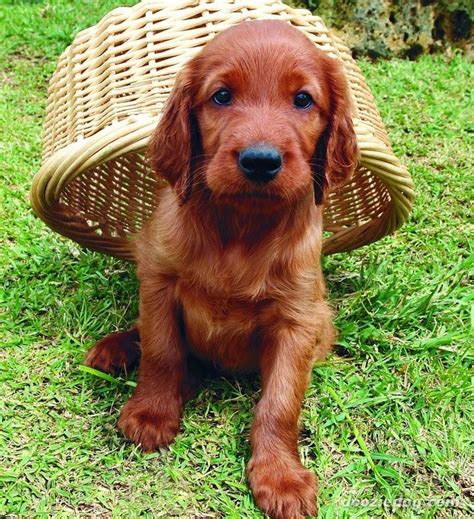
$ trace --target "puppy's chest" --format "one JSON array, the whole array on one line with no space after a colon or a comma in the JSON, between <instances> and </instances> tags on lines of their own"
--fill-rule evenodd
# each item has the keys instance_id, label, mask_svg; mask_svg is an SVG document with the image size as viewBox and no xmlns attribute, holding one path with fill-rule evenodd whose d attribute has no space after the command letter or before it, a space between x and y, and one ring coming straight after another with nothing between
<instances>
[{"instance_id":1,"label":"puppy's chest","mask_svg":"<svg viewBox=\"0 0 474 519\"><path fill-rule=\"evenodd\" d=\"M274 279L268 269L256 268L249 262L245 263L240 258L229 256L222 258L205 258L197 270L191 268L180 276L177 286L178 298L182 306L187 344L194 353L217 364L224 369L250 370L258 367L259 345L258 331L272 315L277 313L277 305L274 298L275 294Z\"/></svg>"},{"instance_id":2,"label":"puppy's chest","mask_svg":"<svg viewBox=\"0 0 474 519\"><path fill-rule=\"evenodd\" d=\"M275 284L278 284L278 276L275 276L274 270L275 262L261 255L244 251L241 247L235 246L223 252L214 252L198 258L193 264L184 265L179 276L182 287L193 292L197 295L201 295L206 300L212 299L230 301L253 301L270 298L275 290Z\"/></svg>"},{"instance_id":3,"label":"puppy's chest","mask_svg":"<svg viewBox=\"0 0 474 519\"><path fill-rule=\"evenodd\" d=\"M272 304L267 301L253 302L222 297L211 297L209 293L205 293L187 286L182 286L180 294L187 345L196 355L212 362L224 369L235 370L251 370L256 368L258 364L259 348L258 331L262 315L271 308Z\"/></svg>"}]
</instances>

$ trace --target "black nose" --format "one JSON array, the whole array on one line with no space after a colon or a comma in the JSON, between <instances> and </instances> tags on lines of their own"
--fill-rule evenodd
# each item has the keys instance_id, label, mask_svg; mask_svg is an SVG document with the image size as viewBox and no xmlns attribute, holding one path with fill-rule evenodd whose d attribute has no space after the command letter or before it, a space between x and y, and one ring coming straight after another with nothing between
<instances>
[{"instance_id":1,"label":"black nose","mask_svg":"<svg viewBox=\"0 0 474 519\"><path fill-rule=\"evenodd\" d=\"M270 146L259 145L246 148L239 153L238 162L240 168L251 181L266 183L274 179L282 166L282 158L280 152L276 149Z\"/></svg>"}]
</instances>

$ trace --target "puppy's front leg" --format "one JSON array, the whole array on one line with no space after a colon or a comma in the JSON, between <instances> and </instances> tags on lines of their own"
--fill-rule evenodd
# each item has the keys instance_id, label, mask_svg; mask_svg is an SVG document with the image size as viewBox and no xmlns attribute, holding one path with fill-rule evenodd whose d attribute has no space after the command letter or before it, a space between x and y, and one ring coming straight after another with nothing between
<instances>
[{"instance_id":1,"label":"puppy's front leg","mask_svg":"<svg viewBox=\"0 0 474 519\"><path fill-rule=\"evenodd\" d=\"M256 408L256 413L251 434L252 456L248 466L248 476L257 506L274 518L283 519L293 519L316 514L316 497L317 481L315 475L302 466L297 450L298 432L298 421L305 390L308 384L315 356L316 338L308 336L308 331L300 327L282 327L265 339L261 360L262 396ZM330 345L323 345L322 350L327 350Z\"/></svg>"},{"instance_id":2,"label":"puppy's front leg","mask_svg":"<svg viewBox=\"0 0 474 519\"><path fill-rule=\"evenodd\" d=\"M178 432L183 402L183 383L185 367L185 355L178 323L177 306L174 296L174 283L167 280L154 278L141 280L140 291L140 312L139 329L141 340L141 357L136 390L123 409L118 425L125 435L145 451L151 451L171 443Z\"/></svg>"}]
</instances>

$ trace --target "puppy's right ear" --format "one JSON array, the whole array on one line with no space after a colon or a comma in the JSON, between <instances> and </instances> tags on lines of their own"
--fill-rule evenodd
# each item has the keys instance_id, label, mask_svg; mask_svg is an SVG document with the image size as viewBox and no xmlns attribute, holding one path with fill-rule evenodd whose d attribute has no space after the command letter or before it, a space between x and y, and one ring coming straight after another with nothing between
<instances>
[{"instance_id":1,"label":"puppy's right ear","mask_svg":"<svg viewBox=\"0 0 474 519\"><path fill-rule=\"evenodd\" d=\"M201 152L201 141L196 118L192 111L192 87L189 75L185 69L177 78L159 123L149 143L148 154L153 170L165 178L175 190L182 204L188 200L191 194L193 183L193 171L196 166L196 158Z\"/></svg>"}]
</instances>

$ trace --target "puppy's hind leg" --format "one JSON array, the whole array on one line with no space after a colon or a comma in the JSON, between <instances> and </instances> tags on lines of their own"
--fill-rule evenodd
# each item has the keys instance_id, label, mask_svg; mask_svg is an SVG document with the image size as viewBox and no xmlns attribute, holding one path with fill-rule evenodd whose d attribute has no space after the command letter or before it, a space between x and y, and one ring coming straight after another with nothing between
<instances>
[{"instance_id":1,"label":"puppy's hind leg","mask_svg":"<svg viewBox=\"0 0 474 519\"><path fill-rule=\"evenodd\" d=\"M85 360L85 365L104 372L117 375L123 372L130 371L138 365L140 357L140 345L139 347L140 337L136 327L126 332L118 332L112 333L97 342L89 351Z\"/></svg>"}]
</instances>

